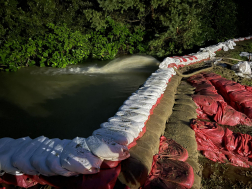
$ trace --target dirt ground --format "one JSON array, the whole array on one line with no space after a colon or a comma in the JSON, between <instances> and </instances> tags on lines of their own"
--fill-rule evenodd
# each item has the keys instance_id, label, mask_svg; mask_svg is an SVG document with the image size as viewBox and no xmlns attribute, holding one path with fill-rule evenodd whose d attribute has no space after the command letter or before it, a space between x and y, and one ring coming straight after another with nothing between
<instances>
[{"instance_id":1,"label":"dirt ground","mask_svg":"<svg viewBox=\"0 0 252 189\"><path fill-rule=\"evenodd\" d=\"M246 168L236 167L232 165L224 164L220 163L216 163L206 158L201 154L199 154L199 163L203 166L202 174L201 189L231 189L229 188L237 189L252 189L252 168ZM234 49L226 52L220 51L216 53L216 57L225 57L238 59L248 61L247 57L241 57L238 55L242 52L247 52L252 53L252 39L247 41L239 42L235 43L238 45ZM231 66L227 65L224 67L216 64L213 68L212 72L220 75L225 78L235 81L241 84L246 85L252 86L252 80L250 79L244 78L237 76L233 70L231 70ZM206 62L184 67L179 70L185 74L194 72L203 68L211 66L211 62ZM240 125L233 127L223 125L223 127L226 127L235 132L239 132L248 134L252 136L252 127L248 127L243 125ZM237 61L225 60L226 61L233 64L237 63Z\"/></svg>"}]
</instances>

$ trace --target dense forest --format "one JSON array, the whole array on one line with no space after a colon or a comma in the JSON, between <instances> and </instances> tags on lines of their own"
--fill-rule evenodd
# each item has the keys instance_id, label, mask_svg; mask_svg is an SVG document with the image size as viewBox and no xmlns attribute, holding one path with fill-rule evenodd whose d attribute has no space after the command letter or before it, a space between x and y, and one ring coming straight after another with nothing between
<instances>
[{"instance_id":1,"label":"dense forest","mask_svg":"<svg viewBox=\"0 0 252 189\"><path fill-rule=\"evenodd\" d=\"M70 64L77 64L88 58L92 58L104 60L108 59L112 59L119 54L125 54L142 53L151 55L157 57L162 57L174 54L181 54L187 49L191 49L196 46L201 46L207 43L223 41L231 38L251 35L252 31L252 25L250 11L252 5L252 1L238 0L84 0L0 0L0 70L11 71L15 71L23 67L34 65L42 67L49 66L63 68Z\"/></svg>"}]
</instances>

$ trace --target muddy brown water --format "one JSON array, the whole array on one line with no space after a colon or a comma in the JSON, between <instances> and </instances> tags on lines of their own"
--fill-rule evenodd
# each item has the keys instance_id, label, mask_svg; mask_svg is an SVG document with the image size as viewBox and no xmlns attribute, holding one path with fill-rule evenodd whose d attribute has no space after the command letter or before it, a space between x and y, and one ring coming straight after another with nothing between
<instances>
[{"instance_id":1,"label":"muddy brown water","mask_svg":"<svg viewBox=\"0 0 252 189\"><path fill-rule=\"evenodd\" d=\"M85 71L92 67L96 67L96 71L100 69L96 65L105 65L109 62L95 62L69 67L66 69L40 68L36 67L24 68L14 73L0 72L0 120L1 128L0 137L9 137L16 138L28 136L34 138L43 135L50 138L71 139L77 136L84 137L90 136L94 130L99 128L101 123L106 122L108 118L114 116L118 109L129 96L139 88L146 80L158 67L154 58L145 56L147 57L141 57L142 61L138 67L139 57L131 59L135 64L128 65L128 57L122 58L118 61L121 67L116 69L121 69L120 72L115 72L114 65L112 65L114 72L109 72L107 68L105 73L90 73Z\"/></svg>"}]
</instances>

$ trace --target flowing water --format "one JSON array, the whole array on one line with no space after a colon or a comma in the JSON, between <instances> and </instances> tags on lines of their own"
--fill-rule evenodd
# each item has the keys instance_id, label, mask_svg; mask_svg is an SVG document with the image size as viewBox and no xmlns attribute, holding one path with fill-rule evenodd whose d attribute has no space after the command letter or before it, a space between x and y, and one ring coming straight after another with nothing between
<instances>
[{"instance_id":1,"label":"flowing water","mask_svg":"<svg viewBox=\"0 0 252 189\"><path fill-rule=\"evenodd\" d=\"M158 61L152 57L142 56L130 56L116 59L106 64L106 62L96 61L74 66L70 66L64 69L31 67L22 69L14 73L0 73L0 126L1 124L0 138L5 137L17 138L27 136L32 138L43 135L52 138L66 138L71 139L77 136L86 137L90 136L95 129L99 128L100 124L106 121L109 117L113 116L126 99L149 77L152 72L156 70Z\"/></svg>"}]
</instances>

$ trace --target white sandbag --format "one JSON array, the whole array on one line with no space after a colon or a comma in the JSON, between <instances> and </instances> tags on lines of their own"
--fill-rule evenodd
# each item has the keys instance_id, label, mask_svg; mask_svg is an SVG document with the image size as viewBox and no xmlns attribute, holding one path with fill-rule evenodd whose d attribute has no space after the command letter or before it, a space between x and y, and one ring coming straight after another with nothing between
<instances>
[{"instance_id":1,"label":"white sandbag","mask_svg":"<svg viewBox=\"0 0 252 189\"><path fill-rule=\"evenodd\" d=\"M43 141L47 139L47 137L41 136L37 138L32 140L31 140L25 144L12 155L11 160L13 166L17 168L24 173L30 175L34 175L38 174L38 172L31 164L30 159L33 154L38 147L43 143Z\"/></svg>"},{"instance_id":2,"label":"white sandbag","mask_svg":"<svg viewBox=\"0 0 252 189\"><path fill-rule=\"evenodd\" d=\"M156 96L143 94L132 93L131 97L132 96L140 96L145 97L156 100L158 98Z\"/></svg>"},{"instance_id":3,"label":"white sandbag","mask_svg":"<svg viewBox=\"0 0 252 189\"><path fill-rule=\"evenodd\" d=\"M116 119L120 121L123 119L135 121L133 122L143 122L147 121L149 116L133 112L128 112L124 111L126 112L122 115L116 115L108 119L108 121L113 120L111 119Z\"/></svg>"},{"instance_id":4,"label":"white sandbag","mask_svg":"<svg viewBox=\"0 0 252 189\"><path fill-rule=\"evenodd\" d=\"M118 111L116 114L116 116L125 117L125 118L132 117L128 119L131 119L136 122L140 122L144 121L144 120L149 118L149 114L145 114L140 112L138 113L131 110L121 110L123 111Z\"/></svg>"},{"instance_id":5,"label":"white sandbag","mask_svg":"<svg viewBox=\"0 0 252 189\"><path fill-rule=\"evenodd\" d=\"M156 89L162 91L162 92L165 91L165 90L167 86L165 82L165 85L162 85L162 83L154 82L153 83L145 84L144 83L143 87L153 87L151 88Z\"/></svg>"},{"instance_id":6,"label":"white sandbag","mask_svg":"<svg viewBox=\"0 0 252 189\"><path fill-rule=\"evenodd\" d=\"M252 60L252 53L245 52L241 52L239 55L243 57L247 57L248 59L249 61L249 59Z\"/></svg>"},{"instance_id":7,"label":"white sandbag","mask_svg":"<svg viewBox=\"0 0 252 189\"><path fill-rule=\"evenodd\" d=\"M116 115L120 115L121 113L121 111L132 111L134 112L143 114L148 116L149 114L150 116L150 109L140 108L142 107L132 106L124 105L120 107L118 113L117 111Z\"/></svg>"},{"instance_id":8,"label":"white sandbag","mask_svg":"<svg viewBox=\"0 0 252 189\"><path fill-rule=\"evenodd\" d=\"M103 123L99 126L101 126L101 128L106 128L112 130L122 131L130 133L134 138L137 138L139 134L142 130L143 126L144 128L144 123L137 123L132 121L130 122L123 122L119 120L114 120L112 121Z\"/></svg>"},{"instance_id":9,"label":"white sandbag","mask_svg":"<svg viewBox=\"0 0 252 189\"><path fill-rule=\"evenodd\" d=\"M25 138L14 139L8 138L4 138L0 139L1 148L0 149L0 170L13 175L22 175L21 171L16 167L15 168L12 164L11 158L14 153L20 148L22 148L24 144L25 144L31 140L29 137L23 137Z\"/></svg>"},{"instance_id":10,"label":"white sandbag","mask_svg":"<svg viewBox=\"0 0 252 189\"><path fill-rule=\"evenodd\" d=\"M146 109L151 110L153 106L152 104L143 102L129 101L128 101L126 105L125 103L125 105L137 107ZM157 100L160 96L159 94L159 97L156 97Z\"/></svg>"},{"instance_id":11,"label":"white sandbag","mask_svg":"<svg viewBox=\"0 0 252 189\"><path fill-rule=\"evenodd\" d=\"M101 159L96 156L93 155L90 150L86 142L86 138L76 137L69 143L65 146L60 157L60 160L62 167L73 172L76 172L82 174L93 174L99 172L102 161Z\"/></svg>"},{"instance_id":12,"label":"white sandbag","mask_svg":"<svg viewBox=\"0 0 252 189\"><path fill-rule=\"evenodd\" d=\"M149 102L151 104L156 103L156 98L149 98L148 96L133 94L135 95L132 95L127 99L130 100L142 101Z\"/></svg>"},{"instance_id":13,"label":"white sandbag","mask_svg":"<svg viewBox=\"0 0 252 189\"><path fill-rule=\"evenodd\" d=\"M246 61L242 61L244 62L239 62L231 67L231 69L235 70L235 71L245 75L251 75L251 69L250 64Z\"/></svg>"},{"instance_id":14,"label":"white sandbag","mask_svg":"<svg viewBox=\"0 0 252 189\"><path fill-rule=\"evenodd\" d=\"M52 149L46 159L46 164L51 171L58 175L66 176L67 177L75 175L78 175L79 173L72 172L61 167L60 157L65 146L71 142L73 140L69 140L65 139L63 140L59 140L53 141L55 142L51 144Z\"/></svg>"},{"instance_id":15,"label":"white sandbag","mask_svg":"<svg viewBox=\"0 0 252 189\"><path fill-rule=\"evenodd\" d=\"M129 106L125 105L123 105L127 107L127 109L124 107L125 108L121 107L124 109L120 109L115 115L121 116L125 114L125 112L132 112L140 114L147 116L151 115L150 114L150 110L145 109L141 108L137 107L139 108L130 108Z\"/></svg>"},{"instance_id":16,"label":"white sandbag","mask_svg":"<svg viewBox=\"0 0 252 189\"><path fill-rule=\"evenodd\" d=\"M99 138L95 136L89 136L86 140L86 142L89 148L92 152L94 154L98 157L102 159L114 161L120 161L126 159L130 156L128 148L126 146L118 144L111 139L105 137Z\"/></svg>"},{"instance_id":17,"label":"white sandbag","mask_svg":"<svg viewBox=\"0 0 252 189\"><path fill-rule=\"evenodd\" d=\"M43 142L37 149L33 154L31 158L30 159L31 164L39 173L40 174L47 176L52 176L57 174L55 173L49 169L49 168L46 164L46 159L47 157L50 153L52 149L55 142L59 142L61 140L59 139L48 139L48 138L43 141Z\"/></svg>"},{"instance_id":18,"label":"white sandbag","mask_svg":"<svg viewBox=\"0 0 252 189\"><path fill-rule=\"evenodd\" d=\"M151 105L152 106L157 102L154 100L150 100L152 99L148 100L150 99L129 99L125 101L124 102L125 105L129 105L139 103L145 103Z\"/></svg>"},{"instance_id":19,"label":"white sandbag","mask_svg":"<svg viewBox=\"0 0 252 189\"><path fill-rule=\"evenodd\" d=\"M104 136L108 138L110 138L117 143L122 145L126 145L126 146L134 141L134 136L128 132L116 130L113 130L105 128L101 128L96 130L95 130L92 135L97 137L102 138L102 136Z\"/></svg>"}]
</instances>

